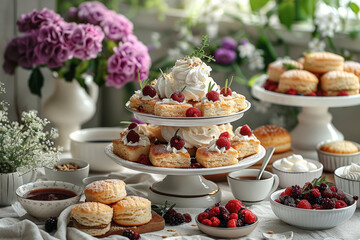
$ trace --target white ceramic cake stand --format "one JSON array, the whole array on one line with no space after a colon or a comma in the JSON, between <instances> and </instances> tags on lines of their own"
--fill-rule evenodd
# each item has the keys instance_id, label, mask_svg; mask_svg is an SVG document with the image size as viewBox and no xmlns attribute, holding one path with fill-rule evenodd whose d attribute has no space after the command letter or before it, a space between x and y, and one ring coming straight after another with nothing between
<instances>
[{"instance_id":1,"label":"white ceramic cake stand","mask_svg":"<svg viewBox=\"0 0 360 240\"><path fill-rule=\"evenodd\" d=\"M291 131L292 143L292 150L296 153L300 154L306 158L313 159L318 159L316 149L317 144L325 140L343 140L344 138L343 134L336 129L331 122L332 120L332 116L328 111L328 107L342 107L358 105L360 104L360 95L348 96L322 97L300 96L283 94L270 91L264 89L263 85L268 76L264 75L259 77L256 83L252 86L252 95L263 101L281 105L302 107L302 111L298 116L298 125Z\"/></svg>"},{"instance_id":2,"label":"white ceramic cake stand","mask_svg":"<svg viewBox=\"0 0 360 240\"><path fill-rule=\"evenodd\" d=\"M114 154L112 150L112 144L109 144L105 149L106 155L122 166L138 171L159 174L167 175L162 181L154 183L149 189L148 196L152 203L159 204L163 204L167 200L168 202L175 203L177 207L183 207L187 208L192 207L198 208L209 207L221 201L221 191L217 184L202 177L201 175L217 174L231 172L251 166L263 158L265 154L265 150L264 147L260 146L260 151L256 154L242 159L235 165L212 168L188 168L184 169L176 168L168 168L149 166L125 160Z\"/></svg>"}]
</instances>

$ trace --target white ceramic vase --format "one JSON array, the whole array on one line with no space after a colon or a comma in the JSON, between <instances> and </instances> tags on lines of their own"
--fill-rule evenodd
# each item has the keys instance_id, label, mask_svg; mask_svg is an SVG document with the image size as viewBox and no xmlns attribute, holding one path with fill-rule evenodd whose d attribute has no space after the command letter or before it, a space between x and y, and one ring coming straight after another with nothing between
<instances>
[{"instance_id":1,"label":"white ceramic vase","mask_svg":"<svg viewBox=\"0 0 360 240\"><path fill-rule=\"evenodd\" d=\"M54 92L45 102L43 106L43 114L55 125L59 132L59 136L55 141L56 145L64 147L64 151L70 151L70 142L69 135L70 133L80 129L81 125L92 118L96 110L96 103L98 96L98 86L93 81L93 77L89 75L84 76L86 85L88 86L89 92L88 94L75 79L70 82L66 81L63 79L55 77L56 80Z\"/></svg>"},{"instance_id":2,"label":"white ceramic vase","mask_svg":"<svg viewBox=\"0 0 360 240\"><path fill-rule=\"evenodd\" d=\"M14 202L16 201L16 193L15 193L18 187L24 184L35 181L37 174L36 170L33 170L21 175L19 172L9 173L0 173L0 206L6 206L10 205Z\"/></svg>"}]
</instances>

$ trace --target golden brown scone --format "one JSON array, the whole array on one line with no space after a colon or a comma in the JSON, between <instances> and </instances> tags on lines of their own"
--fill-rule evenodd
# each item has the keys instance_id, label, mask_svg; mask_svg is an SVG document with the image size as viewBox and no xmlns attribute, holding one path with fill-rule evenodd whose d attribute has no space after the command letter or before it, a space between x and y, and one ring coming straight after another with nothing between
<instances>
[{"instance_id":1,"label":"golden brown scone","mask_svg":"<svg viewBox=\"0 0 360 240\"><path fill-rule=\"evenodd\" d=\"M279 82L281 74L288 70L288 68L283 64L289 64L293 65L297 69L303 69L303 65L300 63L296 61L289 59L285 60L278 60L269 64L267 69L268 79L275 82Z\"/></svg>"},{"instance_id":2,"label":"golden brown scone","mask_svg":"<svg viewBox=\"0 0 360 240\"><path fill-rule=\"evenodd\" d=\"M349 95L354 95L359 94L359 80L357 76L352 73L341 71L330 71L322 76L321 79L321 87L323 91L325 96L336 96L341 92L345 92Z\"/></svg>"},{"instance_id":3,"label":"golden brown scone","mask_svg":"<svg viewBox=\"0 0 360 240\"><path fill-rule=\"evenodd\" d=\"M167 151L167 145L163 144L158 144L160 145L151 145L150 150L149 158L151 162L154 166L160 167L173 168L189 168L191 163L191 161L190 154L185 150L184 152L178 151L176 153Z\"/></svg>"},{"instance_id":4,"label":"golden brown scone","mask_svg":"<svg viewBox=\"0 0 360 240\"><path fill-rule=\"evenodd\" d=\"M251 139L247 141L232 141L231 146L233 148L238 152L238 158L242 158L258 153L260 150L260 141L255 139Z\"/></svg>"},{"instance_id":5,"label":"golden brown scone","mask_svg":"<svg viewBox=\"0 0 360 240\"><path fill-rule=\"evenodd\" d=\"M130 108L139 112L149 113L150 114L154 114L155 108L155 104L160 100L158 96L157 95L152 99L143 99L141 95L142 95L141 90L137 90L132 96L129 101L130 102L129 106Z\"/></svg>"},{"instance_id":6,"label":"golden brown scone","mask_svg":"<svg viewBox=\"0 0 360 240\"><path fill-rule=\"evenodd\" d=\"M305 61L304 57L301 57L297 59L297 62L303 65L301 66L303 66Z\"/></svg>"},{"instance_id":7,"label":"golden brown scone","mask_svg":"<svg viewBox=\"0 0 360 240\"><path fill-rule=\"evenodd\" d=\"M291 137L289 132L285 129L279 126L273 125L265 125L259 127L255 129L254 130L253 134L260 140L262 147L263 145L266 149L270 147L275 147L275 152L273 153L283 153L291 150Z\"/></svg>"},{"instance_id":8,"label":"golden brown scone","mask_svg":"<svg viewBox=\"0 0 360 240\"><path fill-rule=\"evenodd\" d=\"M114 209L113 219L115 222L123 226L137 226L142 225L147 223L152 220L151 207L151 202L144 198L136 196L128 196L123 199L112 205L113 211Z\"/></svg>"},{"instance_id":9,"label":"golden brown scone","mask_svg":"<svg viewBox=\"0 0 360 240\"><path fill-rule=\"evenodd\" d=\"M84 232L93 236L99 236L104 234L110 230L111 223L113 215L113 209L110 207L104 204L96 202L86 202L74 206L71 211L70 216L73 222L75 227Z\"/></svg>"},{"instance_id":10,"label":"golden brown scone","mask_svg":"<svg viewBox=\"0 0 360 240\"><path fill-rule=\"evenodd\" d=\"M245 101L246 97L242 95L235 92L234 93L233 91L231 96L222 96L225 102L228 101L234 102L233 110L233 114L234 113L244 110L247 106L247 103Z\"/></svg>"},{"instance_id":11,"label":"golden brown scone","mask_svg":"<svg viewBox=\"0 0 360 240\"><path fill-rule=\"evenodd\" d=\"M89 202L98 202L106 204L111 204L116 202L122 199L126 196L125 184L122 180L114 179L110 179L106 180L102 180L93 182L89 184L85 187L84 193L86 197L86 201Z\"/></svg>"},{"instance_id":12,"label":"golden brown scone","mask_svg":"<svg viewBox=\"0 0 360 240\"><path fill-rule=\"evenodd\" d=\"M217 167L233 165L238 163L238 158L237 160L238 153L235 149L231 148L227 150L226 149L224 153L221 153L209 151L208 147L202 147L197 149L196 154L196 159L198 163L199 163L206 168L210 168Z\"/></svg>"},{"instance_id":13,"label":"golden brown scone","mask_svg":"<svg viewBox=\"0 0 360 240\"><path fill-rule=\"evenodd\" d=\"M360 81L360 63L353 61L345 61L344 64L344 71L352 73L356 75L359 79Z\"/></svg>"},{"instance_id":14,"label":"golden brown scone","mask_svg":"<svg viewBox=\"0 0 360 240\"><path fill-rule=\"evenodd\" d=\"M135 162L139 159L140 155L145 154L143 155L148 155L150 150L150 143L144 146L139 145L137 146L129 146L125 145L123 141L120 139L116 139L112 141L113 147L113 153L122 158L129 161Z\"/></svg>"},{"instance_id":15,"label":"golden brown scone","mask_svg":"<svg viewBox=\"0 0 360 240\"><path fill-rule=\"evenodd\" d=\"M157 140L163 143L167 141L162 137L161 132L161 127L158 125L150 124L146 124L147 131L147 135L149 139L153 142L153 140Z\"/></svg>"},{"instance_id":16,"label":"golden brown scone","mask_svg":"<svg viewBox=\"0 0 360 240\"><path fill-rule=\"evenodd\" d=\"M190 107L191 109L192 105L187 103L179 104L173 104L161 102L157 102L155 106L154 111L155 115L167 117L186 117L186 112Z\"/></svg>"},{"instance_id":17,"label":"golden brown scone","mask_svg":"<svg viewBox=\"0 0 360 240\"><path fill-rule=\"evenodd\" d=\"M339 141L336 141L323 144L320 148L321 151L334 154L353 154L359 152L359 148L356 145L349 141L343 140Z\"/></svg>"},{"instance_id":18,"label":"golden brown scone","mask_svg":"<svg viewBox=\"0 0 360 240\"><path fill-rule=\"evenodd\" d=\"M202 101L194 104L194 107L198 108L201 112L202 116L220 116L229 115L238 111L235 110L235 101L231 100L226 101L221 97L220 96L220 100L215 102L207 100Z\"/></svg>"},{"instance_id":19,"label":"golden brown scone","mask_svg":"<svg viewBox=\"0 0 360 240\"><path fill-rule=\"evenodd\" d=\"M290 89L294 89L298 92L297 93L306 95L310 93L318 91L317 90L317 86L319 81L317 77L313 74L307 71L303 70L288 70L283 73L280 78L279 84L277 90L278 92L285 93Z\"/></svg>"},{"instance_id":20,"label":"golden brown scone","mask_svg":"<svg viewBox=\"0 0 360 240\"><path fill-rule=\"evenodd\" d=\"M330 71L339 70L343 70L343 67L344 59L342 56L328 52L314 52L308 54L304 56L304 70L307 70L314 73L325 73Z\"/></svg>"}]
</instances>

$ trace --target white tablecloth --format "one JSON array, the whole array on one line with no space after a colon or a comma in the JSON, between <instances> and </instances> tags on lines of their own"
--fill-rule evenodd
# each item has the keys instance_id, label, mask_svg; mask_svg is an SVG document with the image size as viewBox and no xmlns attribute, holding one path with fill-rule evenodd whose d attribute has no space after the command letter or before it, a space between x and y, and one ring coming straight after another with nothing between
<instances>
[{"instance_id":1,"label":"white tablecloth","mask_svg":"<svg viewBox=\"0 0 360 240\"><path fill-rule=\"evenodd\" d=\"M44 223L40 222L36 219L21 211L20 204L17 203L12 206L0 208L0 239L27 239L25 240L40 239L48 240L63 239L75 240L82 239L96 239L72 227L67 227L71 207L64 210L59 218L57 231L50 234L44 231ZM313 231L300 229L287 224L278 219L271 210L269 201L264 201L248 207L259 217L259 223L256 229L249 235L240 239L263 239L263 233L271 231L278 233L293 231L295 240L310 239L342 239L351 240L360 239L360 209L358 209L350 220L343 224L331 229L319 231ZM194 217L205 209L190 208L188 209L180 208L175 209L182 213L190 213L193 219L191 223L182 224L178 226L166 226L164 230L151 233L141 234L141 239L164 239L166 235L170 239L209 239L209 237L203 234L195 225ZM115 173L127 183L127 191L129 195L137 195L146 197L148 187L155 181L162 179L165 176L159 175L142 173L126 169ZM232 194L226 182L218 183L222 192L222 204L233 198ZM117 235L114 235L103 239L128 239ZM40 170L40 179L43 179L43 172ZM168 231L175 228L176 232ZM172 236L179 234L181 236ZM97 175L92 173L91 175Z\"/></svg>"}]
</instances>

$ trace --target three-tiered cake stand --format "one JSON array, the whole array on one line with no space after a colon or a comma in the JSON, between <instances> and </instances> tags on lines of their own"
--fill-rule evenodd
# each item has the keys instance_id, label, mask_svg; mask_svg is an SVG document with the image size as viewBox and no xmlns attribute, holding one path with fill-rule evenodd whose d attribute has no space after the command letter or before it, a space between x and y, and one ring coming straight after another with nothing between
<instances>
[{"instance_id":1,"label":"three-tiered cake stand","mask_svg":"<svg viewBox=\"0 0 360 240\"><path fill-rule=\"evenodd\" d=\"M125 160L114 154L112 150L112 143L105 148L106 154L117 163L127 168L148 173L162 174L167 175L163 180L155 183L149 187L148 196L152 203L158 204L162 204L167 200L168 202L175 203L177 207L209 207L221 201L221 191L217 184L211 181L205 179L202 175L225 173L231 172L251 166L263 158L265 154L265 150L261 145L258 153L248 157L240 159L238 163L234 165L212 168L168 168L149 166ZM165 126L182 127L199 127L233 122L240 119L251 105L247 100L247 108L242 111L225 116L189 118L183 117L164 117L141 113L131 110L126 106L129 111L133 112L136 118L147 123Z\"/></svg>"},{"instance_id":2,"label":"three-tiered cake stand","mask_svg":"<svg viewBox=\"0 0 360 240\"><path fill-rule=\"evenodd\" d=\"M268 76L264 74L258 78L256 82L252 87L252 95L263 101L281 105L302 107L302 111L298 116L298 125L291 131L292 143L292 150L306 158L313 159L318 159L316 150L316 146L321 142L327 140L343 140L344 138L343 134L336 129L331 122L332 120L332 116L328 111L329 107L343 107L359 105L360 103L360 95L348 96L322 97L314 96L315 97L306 96L290 95L269 91L264 89L263 86Z\"/></svg>"}]
</instances>

